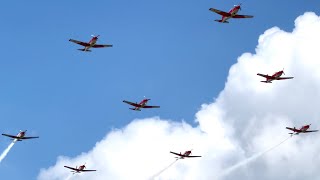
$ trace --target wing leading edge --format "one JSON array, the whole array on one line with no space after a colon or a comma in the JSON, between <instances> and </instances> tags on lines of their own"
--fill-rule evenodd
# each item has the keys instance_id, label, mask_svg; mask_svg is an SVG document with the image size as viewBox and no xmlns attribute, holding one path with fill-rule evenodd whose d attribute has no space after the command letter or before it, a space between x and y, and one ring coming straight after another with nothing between
<instances>
[{"instance_id":1,"label":"wing leading edge","mask_svg":"<svg viewBox=\"0 0 320 180\"><path fill-rule=\"evenodd\" d=\"M295 77L278 77L280 78L275 78L275 80L282 80L289 79L293 79Z\"/></svg>"},{"instance_id":2,"label":"wing leading edge","mask_svg":"<svg viewBox=\"0 0 320 180\"><path fill-rule=\"evenodd\" d=\"M80 41L72 39L69 39L69 41L83 46L90 46L90 44L85 42Z\"/></svg>"},{"instance_id":3,"label":"wing leading edge","mask_svg":"<svg viewBox=\"0 0 320 180\"><path fill-rule=\"evenodd\" d=\"M141 107L139 104L135 103L129 101L123 100L123 102L133 106L136 107Z\"/></svg>"},{"instance_id":4,"label":"wing leading edge","mask_svg":"<svg viewBox=\"0 0 320 180\"><path fill-rule=\"evenodd\" d=\"M91 47L96 48L100 48L109 47L113 47L113 45L105 45L95 44L95 45Z\"/></svg>"},{"instance_id":5,"label":"wing leading edge","mask_svg":"<svg viewBox=\"0 0 320 180\"><path fill-rule=\"evenodd\" d=\"M143 108L160 108L160 106L142 106L144 107L140 107Z\"/></svg>"},{"instance_id":6,"label":"wing leading edge","mask_svg":"<svg viewBox=\"0 0 320 180\"><path fill-rule=\"evenodd\" d=\"M232 16L232 18L252 18L255 16L249 15L236 15Z\"/></svg>"},{"instance_id":7,"label":"wing leading edge","mask_svg":"<svg viewBox=\"0 0 320 180\"><path fill-rule=\"evenodd\" d=\"M231 16L231 14L217 9L211 8L209 10L223 16L227 16L227 17Z\"/></svg>"}]
</instances>

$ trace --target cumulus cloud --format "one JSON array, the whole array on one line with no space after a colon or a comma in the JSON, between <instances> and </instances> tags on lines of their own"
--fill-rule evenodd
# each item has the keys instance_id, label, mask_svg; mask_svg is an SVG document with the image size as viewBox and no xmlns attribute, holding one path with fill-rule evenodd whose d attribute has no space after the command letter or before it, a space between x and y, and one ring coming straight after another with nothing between
<instances>
[{"instance_id":1,"label":"cumulus cloud","mask_svg":"<svg viewBox=\"0 0 320 180\"><path fill-rule=\"evenodd\" d=\"M320 176L317 169L320 165L320 157L317 152L320 148L319 133L295 136L271 151L262 155L262 153L288 138L286 126L298 126L312 123L312 128L319 128L318 121L320 117L318 111L320 95L320 56L319 51L320 33L320 18L313 13L306 13L295 20L295 27L292 32L286 32L277 27L266 30L259 38L255 54L245 53L238 58L238 62L230 68L229 75L224 88L214 102L207 104L203 104L195 119L198 124L195 128L188 123L162 119L158 117L134 120L124 128L111 131L88 152L73 158L60 156L54 166L40 170L38 180L85 179L101 180L106 179L149 179L171 164L174 160L169 151L182 151L192 148L195 155L200 154L202 158L178 161L165 171L158 175L155 179L166 180L170 179L179 180L197 179L246 180L265 180L282 179L295 180L302 179L309 180L320 179ZM271 74L284 68L286 75L295 77L294 79L268 84L261 83L262 78L255 75L259 73ZM99 170L96 172L70 176L70 172L63 168L63 165L79 165L86 161L88 167ZM231 167L240 163L242 165L230 171ZM253 161L252 157L257 157Z\"/></svg>"}]
</instances>

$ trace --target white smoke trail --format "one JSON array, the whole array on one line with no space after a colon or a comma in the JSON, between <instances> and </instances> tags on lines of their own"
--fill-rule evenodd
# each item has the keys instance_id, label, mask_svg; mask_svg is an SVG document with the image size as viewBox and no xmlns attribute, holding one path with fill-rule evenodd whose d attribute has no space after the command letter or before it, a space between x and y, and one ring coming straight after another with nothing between
<instances>
[{"instance_id":1,"label":"white smoke trail","mask_svg":"<svg viewBox=\"0 0 320 180\"><path fill-rule=\"evenodd\" d=\"M180 159L178 157L176 160L166 167L151 177L150 180L152 180L159 176L161 174L169 168Z\"/></svg>"},{"instance_id":2,"label":"white smoke trail","mask_svg":"<svg viewBox=\"0 0 320 180\"><path fill-rule=\"evenodd\" d=\"M0 164L2 161L6 156L9 152L10 150L13 146L17 140L16 139L12 141L9 145L2 153L0 156Z\"/></svg>"},{"instance_id":3,"label":"white smoke trail","mask_svg":"<svg viewBox=\"0 0 320 180\"><path fill-rule=\"evenodd\" d=\"M243 166L260 157L270 151L274 149L282 144L291 138L293 136L289 136L289 137L272 147L268 149L267 150L256 154L238 163L223 171L218 178L219 179L230 174L231 173L235 170Z\"/></svg>"},{"instance_id":4,"label":"white smoke trail","mask_svg":"<svg viewBox=\"0 0 320 180\"><path fill-rule=\"evenodd\" d=\"M68 177L64 180L70 180L72 178L73 174L69 174L69 176L66 176Z\"/></svg>"}]
</instances>

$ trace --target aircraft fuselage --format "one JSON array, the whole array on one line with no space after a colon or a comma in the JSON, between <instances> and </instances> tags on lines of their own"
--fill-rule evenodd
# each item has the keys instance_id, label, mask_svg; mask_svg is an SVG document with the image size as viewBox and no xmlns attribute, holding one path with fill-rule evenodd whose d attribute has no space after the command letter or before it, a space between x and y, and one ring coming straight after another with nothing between
<instances>
[{"instance_id":1,"label":"aircraft fuselage","mask_svg":"<svg viewBox=\"0 0 320 180\"><path fill-rule=\"evenodd\" d=\"M224 22L231 18L233 18L231 17L237 15L238 12L240 8L240 6L237 6L235 7L228 12L232 15L230 16L223 16L221 21Z\"/></svg>"}]
</instances>

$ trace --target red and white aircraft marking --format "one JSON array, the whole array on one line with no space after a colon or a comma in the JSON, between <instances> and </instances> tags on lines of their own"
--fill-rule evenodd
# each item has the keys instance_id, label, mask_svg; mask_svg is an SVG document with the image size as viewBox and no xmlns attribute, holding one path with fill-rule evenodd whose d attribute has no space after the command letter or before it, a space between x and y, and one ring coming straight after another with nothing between
<instances>
[{"instance_id":1,"label":"red and white aircraft marking","mask_svg":"<svg viewBox=\"0 0 320 180\"><path fill-rule=\"evenodd\" d=\"M192 151L191 153L191 151L193 150L188 150L190 151L185 151L182 155L180 151L180 153L172 152L171 151L169 152L178 156L179 157L174 157L177 159L191 158L196 157L202 157L200 156L191 156Z\"/></svg>"},{"instance_id":2,"label":"red and white aircraft marking","mask_svg":"<svg viewBox=\"0 0 320 180\"><path fill-rule=\"evenodd\" d=\"M311 124L303 126L299 129L294 128L296 127L292 128L288 127L285 128L294 132L292 133L288 133L292 135L297 135L301 133L305 133L316 132L319 130L307 130L310 128Z\"/></svg>"},{"instance_id":3,"label":"red and white aircraft marking","mask_svg":"<svg viewBox=\"0 0 320 180\"><path fill-rule=\"evenodd\" d=\"M82 49L78 49L78 50L87 52L91 52L92 51L88 49L93 48L100 48L107 47L111 47L114 45L104 45L96 44L96 43L98 39L99 35L96 36L92 35L92 39L87 43L88 42L77 41L79 40L70 39L68 40L74 43L78 44L82 46L84 46L84 48Z\"/></svg>"},{"instance_id":4,"label":"red and white aircraft marking","mask_svg":"<svg viewBox=\"0 0 320 180\"><path fill-rule=\"evenodd\" d=\"M241 4L237 5L234 5L234 9L233 7L229 12L225 12L217 9L211 8L209 10L218 14L222 15L222 16L221 20L214 20L221 23L230 23L227 20L231 18L253 18L253 16L249 15L239 15L237 14L240 9L241 11Z\"/></svg>"},{"instance_id":5,"label":"red and white aircraft marking","mask_svg":"<svg viewBox=\"0 0 320 180\"><path fill-rule=\"evenodd\" d=\"M295 77L282 77L280 76L285 75L284 71L283 70L279 71L275 73L271 76L258 73L257 75L267 78L266 79L265 81L261 81L261 82L268 83L272 83L273 80L283 80L288 79L292 79Z\"/></svg>"},{"instance_id":6,"label":"red and white aircraft marking","mask_svg":"<svg viewBox=\"0 0 320 180\"><path fill-rule=\"evenodd\" d=\"M78 167L76 166L75 168L67 166L65 166L63 167L73 170L71 172L75 173L88 172L97 171L95 170L85 170L86 166L84 165L86 164L82 165Z\"/></svg>"},{"instance_id":7,"label":"red and white aircraft marking","mask_svg":"<svg viewBox=\"0 0 320 180\"><path fill-rule=\"evenodd\" d=\"M27 130L23 131L20 130L20 131L16 136L7 134L3 134L1 135L6 136L12 138L13 140L20 141L28 139L40 138L38 136L34 137L26 137L25 135Z\"/></svg>"},{"instance_id":8,"label":"red and white aircraft marking","mask_svg":"<svg viewBox=\"0 0 320 180\"><path fill-rule=\"evenodd\" d=\"M141 108L160 108L160 106L147 106L148 101L152 99L144 99L139 103L135 103L124 100L123 101L123 102L128 104L134 106L134 108L129 108L129 109L137 111L141 111Z\"/></svg>"}]
</instances>

